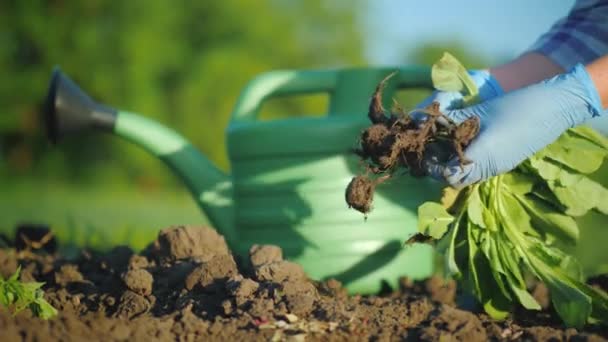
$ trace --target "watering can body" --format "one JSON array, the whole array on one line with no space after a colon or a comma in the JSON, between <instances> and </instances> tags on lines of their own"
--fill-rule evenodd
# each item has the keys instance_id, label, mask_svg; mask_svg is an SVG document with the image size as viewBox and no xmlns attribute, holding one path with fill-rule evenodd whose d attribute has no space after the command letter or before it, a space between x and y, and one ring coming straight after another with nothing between
<instances>
[{"instance_id":1,"label":"watering can body","mask_svg":"<svg viewBox=\"0 0 608 342\"><path fill-rule=\"evenodd\" d=\"M400 70L385 89L385 98L390 99L398 89L431 88L430 69L423 67L371 68L303 71L274 71L258 76L247 85L235 106L226 135L232 175L222 174L189 143L175 132L140 115L104 107L90 107L91 122L79 125L108 130L141 146L165 161L183 180L210 221L227 239L236 254L246 255L252 244L273 244L282 247L286 258L299 263L313 279L335 278L343 282L350 292L365 293L378 292L384 283L395 287L400 276L423 278L433 273L433 254L430 245L414 245L403 248L403 242L417 231L417 207L426 201L440 198L441 184L432 180L402 176L378 188L374 200L374 208L367 219L354 210L348 209L344 196L345 189L352 177L362 171L362 166L352 152L360 133L369 123L366 115L370 97L377 83L396 68ZM303 117L273 120L259 120L258 114L263 103L270 98L310 93L327 93L329 100L328 114L321 117ZM62 106L61 93L74 86L68 78L52 81L46 105L52 134L60 135L62 116L69 104Z\"/></svg>"}]
</instances>

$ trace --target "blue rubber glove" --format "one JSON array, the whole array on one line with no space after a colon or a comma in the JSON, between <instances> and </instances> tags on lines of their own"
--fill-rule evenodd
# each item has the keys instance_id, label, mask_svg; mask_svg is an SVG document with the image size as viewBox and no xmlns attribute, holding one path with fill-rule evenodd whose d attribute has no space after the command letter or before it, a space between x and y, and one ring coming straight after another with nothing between
<instances>
[{"instance_id":1,"label":"blue rubber glove","mask_svg":"<svg viewBox=\"0 0 608 342\"><path fill-rule=\"evenodd\" d=\"M450 185L459 188L511 170L523 161L554 141L567 129L578 125L594 117L605 115L608 111L602 108L600 98L594 84L585 68L579 64L569 72L482 103L462 109L448 110L444 113L457 123L476 115L480 120L480 132L465 151L465 157L473 162L461 168L458 157L442 164L431 157L425 160L426 169L433 178L446 180Z\"/></svg>"},{"instance_id":2,"label":"blue rubber glove","mask_svg":"<svg viewBox=\"0 0 608 342\"><path fill-rule=\"evenodd\" d=\"M495 78L486 70L470 70L468 72L479 91L480 103L505 94L503 90ZM463 107L463 95L459 92L434 91L429 97L419 104L416 108L425 108L435 101L439 103L439 110L443 112L453 109L458 109Z\"/></svg>"}]
</instances>

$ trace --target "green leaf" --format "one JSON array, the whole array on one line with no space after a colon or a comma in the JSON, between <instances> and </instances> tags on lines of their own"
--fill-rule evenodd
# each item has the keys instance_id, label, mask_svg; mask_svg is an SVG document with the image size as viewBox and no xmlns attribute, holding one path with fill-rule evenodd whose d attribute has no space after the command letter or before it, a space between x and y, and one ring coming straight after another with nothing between
<instances>
[{"instance_id":1,"label":"green leaf","mask_svg":"<svg viewBox=\"0 0 608 342\"><path fill-rule=\"evenodd\" d=\"M586 324L592 310L591 298L582 291L573 286L556 281L547 281L550 290L554 307L559 315L564 321L567 326L581 328Z\"/></svg>"},{"instance_id":2,"label":"green leaf","mask_svg":"<svg viewBox=\"0 0 608 342\"><path fill-rule=\"evenodd\" d=\"M486 312L496 319L502 319L507 316L510 308L510 294L503 283L502 278L491 266L490 260L482 251L477 243L480 241L479 236L483 233L488 233L488 231L480 228L469 220L467 225L468 257L468 282L477 298L483 305ZM497 286L501 291L496 291Z\"/></svg>"},{"instance_id":3,"label":"green leaf","mask_svg":"<svg viewBox=\"0 0 608 342\"><path fill-rule=\"evenodd\" d=\"M461 267L467 264L463 262L468 256L468 251L466 235L468 230L466 229L468 222L466 216L462 215L454 222L449 231L448 236L450 239L449 247L446 251L446 271L449 276L459 276L462 274Z\"/></svg>"},{"instance_id":4,"label":"green leaf","mask_svg":"<svg viewBox=\"0 0 608 342\"><path fill-rule=\"evenodd\" d=\"M561 169L557 179L558 184L565 187L574 186L576 183L580 182L585 175L575 172L577 171L572 172L568 170L567 171L565 167Z\"/></svg>"},{"instance_id":5,"label":"green leaf","mask_svg":"<svg viewBox=\"0 0 608 342\"><path fill-rule=\"evenodd\" d=\"M42 290L36 291L36 295L34 300L29 306L33 313L38 317L45 319L49 319L58 314L57 310L44 299L44 294Z\"/></svg>"},{"instance_id":6,"label":"green leaf","mask_svg":"<svg viewBox=\"0 0 608 342\"><path fill-rule=\"evenodd\" d=\"M564 212L567 210L564 206L555 195L549 187L547 183L542 184L538 184L534 187L533 192L529 195L536 200L540 199L543 200L550 205L554 207L560 212Z\"/></svg>"},{"instance_id":7,"label":"green leaf","mask_svg":"<svg viewBox=\"0 0 608 342\"><path fill-rule=\"evenodd\" d=\"M448 213L446 209L440 204L432 202L425 202L418 209L418 231L435 239L439 239L448 231L448 226L454 219L454 217Z\"/></svg>"},{"instance_id":8,"label":"green leaf","mask_svg":"<svg viewBox=\"0 0 608 342\"><path fill-rule=\"evenodd\" d=\"M483 303L483 300L486 294L485 291L482 291L477 269L478 265L483 268L484 264L482 264L484 256L479 251L472 233L473 229L477 229L472 222L469 221L466 228L468 245L468 275L469 283L472 288L474 293L477 294L478 299Z\"/></svg>"},{"instance_id":9,"label":"green leaf","mask_svg":"<svg viewBox=\"0 0 608 342\"><path fill-rule=\"evenodd\" d=\"M483 228L487 228L486 224L485 224L483 216L483 212L486 210L484 205L481 200L479 192L479 188L475 188L471 193L467 201L467 212L469 220L476 225Z\"/></svg>"},{"instance_id":10,"label":"green leaf","mask_svg":"<svg viewBox=\"0 0 608 342\"><path fill-rule=\"evenodd\" d=\"M507 173L501 176L501 186L505 187L507 191L512 193L521 195L526 194L531 192L536 182L535 178L528 174L516 171Z\"/></svg>"},{"instance_id":11,"label":"green leaf","mask_svg":"<svg viewBox=\"0 0 608 342\"><path fill-rule=\"evenodd\" d=\"M19 265L16 270L14 274L9 277L7 281L9 283L13 283L17 281L20 275L21 270L21 266Z\"/></svg>"},{"instance_id":12,"label":"green leaf","mask_svg":"<svg viewBox=\"0 0 608 342\"><path fill-rule=\"evenodd\" d=\"M484 311L491 317L497 320L502 320L508 317L509 313L512 308L509 304L510 304L508 300L501 296L496 296L483 303Z\"/></svg>"},{"instance_id":13,"label":"green leaf","mask_svg":"<svg viewBox=\"0 0 608 342\"><path fill-rule=\"evenodd\" d=\"M12 310L12 314L14 315L29 307L33 314L40 318L47 319L52 317L58 313L44 298L44 293L41 288L44 283L38 282L32 282L24 283L18 280L20 273L20 267L16 271L8 280L0 282L0 304Z\"/></svg>"},{"instance_id":14,"label":"green leaf","mask_svg":"<svg viewBox=\"0 0 608 342\"><path fill-rule=\"evenodd\" d=\"M567 134L580 137L588 140L608 151L608 138L598 132L592 128L586 125L579 125L578 127L572 128L567 131Z\"/></svg>"},{"instance_id":15,"label":"green leaf","mask_svg":"<svg viewBox=\"0 0 608 342\"><path fill-rule=\"evenodd\" d=\"M563 254L561 262L559 268L570 277L580 282L584 282L584 276L582 270L582 268L578 262L573 256ZM557 249L552 249L555 250Z\"/></svg>"},{"instance_id":16,"label":"green leaf","mask_svg":"<svg viewBox=\"0 0 608 342\"><path fill-rule=\"evenodd\" d=\"M526 284L521 273L519 264L514 260L513 254L506 256L511 249L507 248L502 248L502 252L500 258L507 266L509 272L506 272L507 282L511 290L517 299L526 309L533 310L540 310L541 308L537 301L532 297L526 289Z\"/></svg>"},{"instance_id":17,"label":"green leaf","mask_svg":"<svg viewBox=\"0 0 608 342\"><path fill-rule=\"evenodd\" d=\"M493 269L501 273L506 274L507 272L508 264L503 265L503 261L500 254L500 250L505 248L502 244L499 244L500 239L496 236L497 235L493 233L488 235L488 240L483 242L489 246L489 253L486 255L489 261L492 268Z\"/></svg>"},{"instance_id":18,"label":"green leaf","mask_svg":"<svg viewBox=\"0 0 608 342\"><path fill-rule=\"evenodd\" d=\"M591 209L598 208L602 213L608 199L608 190L598 183L586 177L582 177L579 181L567 187L562 186L554 182L548 182L549 187L555 196L566 209L566 214L573 216L581 216L587 213Z\"/></svg>"},{"instance_id":19,"label":"green leaf","mask_svg":"<svg viewBox=\"0 0 608 342\"><path fill-rule=\"evenodd\" d=\"M564 274L560 276L558 272L541 270L540 276L548 287L551 293L552 302L558 314L564 321L567 326L579 328L583 327L586 323L592 312L592 307L591 298Z\"/></svg>"},{"instance_id":20,"label":"green leaf","mask_svg":"<svg viewBox=\"0 0 608 342\"><path fill-rule=\"evenodd\" d=\"M545 180L549 181L554 180L558 178L561 171L560 166L553 162L541 158L535 157L537 158L531 158L529 159L531 167L536 170L539 176Z\"/></svg>"},{"instance_id":21,"label":"green leaf","mask_svg":"<svg viewBox=\"0 0 608 342\"><path fill-rule=\"evenodd\" d=\"M511 301L512 299L510 291L508 289L508 284L509 282L504 269L500 258L496 249L496 239L488 240L483 242L489 246L489 252L490 253L486 254L486 258L489 263L490 269L495 282L505 298Z\"/></svg>"},{"instance_id":22,"label":"green leaf","mask_svg":"<svg viewBox=\"0 0 608 342\"><path fill-rule=\"evenodd\" d=\"M452 55L446 52L431 68L431 76L433 85L437 90L446 91L459 92L466 96L464 101L466 105L476 102L478 99L478 90L474 82L463 65Z\"/></svg>"},{"instance_id":23,"label":"green leaf","mask_svg":"<svg viewBox=\"0 0 608 342\"><path fill-rule=\"evenodd\" d=\"M567 326L580 327L593 318L608 324L608 294L594 289L582 282L581 268L576 259L557 248L554 242L577 243L579 230L573 216L581 216L593 208L608 215L608 189L586 176L597 171L608 155L608 139L588 127L579 126L565 132L553 143L520 164L515 170L464 189L468 194L453 211L457 219L436 228L436 233L443 234L449 229L438 245L446 258L446 270L460 279L482 304L487 313L497 319L506 317L512 302L518 302L527 309L538 310L540 306L527 290L523 272L529 270L550 287L554 307ZM453 56L446 54L432 68L432 78L436 89L447 91L460 91L465 97L465 106L478 98L477 91L466 70ZM437 224L434 219L424 221L422 229L430 230L431 226ZM428 217L441 217L429 209Z\"/></svg>"},{"instance_id":24,"label":"green leaf","mask_svg":"<svg viewBox=\"0 0 608 342\"><path fill-rule=\"evenodd\" d=\"M502 263L505 267L509 278L516 282L514 283L521 285L525 285L525 281L521 271L520 261L521 257L513 247L506 241L502 241L501 246L503 248L498 249Z\"/></svg>"},{"instance_id":25,"label":"green leaf","mask_svg":"<svg viewBox=\"0 0 608 342\"><path fill-rule=\"evenodd\" d=\"M513 229L511 233L526 234L530 236L539 236L539 233L531 226L531 219L527 212L524 208L511 193L503 192L499 199L499 212L503 217L503 221L508 221Z\"/></svg>"},{"instance_id":26,"label":"green leaf","mask_svg":"<svg viewBox=\"0 0 608 342\"><path fill-rule=\"evenodd\" d=\"M525 209L529 215L535 228L542 230L557 237L558 238L570 243L576 243L579 236L579 230L576 221L571 217L560 213L553 207L546 204L544 200L540 199L534 199L533 197L518 195L515 196Z\"/></svg>"},{"instance_id":27,"label":"green leaf","mask_svg":"<svg viewBox=\"0 0 608 342\"><path fill-rule=\"evenodd\" d=\"M606 151L584 139L574 138L567 138L567 135L563 135L558 142L550 145L545 148L545 157L570 168L586 174L594 172L601 166L606 155Z\"/></svg>"},{"instance_id":28,"label":"green leaf","mask_svg":"<svg viewBox=\"0 0 608 342\"><path fill-rule=\"evenodd\" d=\"M531 246L529 250L529 265L533 271L549 288L551 292L553 305L561 318L568 326L579 328L586 324L595 306L600 312L604 308L608 308L608 298L597 293L590 287L576 278L580 275L580 268L576 262L568 255L556 248L552 248L543 244L541 240L530 239Z\"/></svg>"},{"instance_id":29,"label":"green leaf","mask_svg":"<svg viewBox=\"0 0 608 342\"><path fill-rule=\"evenodd\" d=\"M516 283L510 282L509 283L511 289L518 299L519 303L525 308L529 310L541 310L541 306L527 290L519 286L518 287Z\"/></svg>"}]
</instances>

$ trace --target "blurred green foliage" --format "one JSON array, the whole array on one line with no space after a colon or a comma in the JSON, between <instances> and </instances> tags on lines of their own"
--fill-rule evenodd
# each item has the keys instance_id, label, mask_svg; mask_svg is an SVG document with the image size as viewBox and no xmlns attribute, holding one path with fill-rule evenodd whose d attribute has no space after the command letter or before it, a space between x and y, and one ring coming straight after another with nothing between
<instances>
[{"instance_id":1,"label":"blurred green foliage","mask_svg":"<svg viewBox=\"0 0 608 342\"><path fill-rule=\"evenodd\" d=\"M230 169L225 152L224 133L232 109L241 90L254 75L275 69L306 69L365 66L363 32L364 2L348 0L171 1L47 0L2 0L0 4L0 170L0 230L9 228L21 221L43 222L70 227L75 234L83 234L91 224L115 229L107 231L110 237L127 226L137 230L156 230L168 224L203 222L203 218L186 190L163 163L139 148L117 138L100 134L67 138L54 147L47 142L38 109L44 99L53 66L57 65L95 99L124 110L134 111L155 119L181 133L223 170ZM326 111L327 99L320 94L272 100L263 106L261 116L265 119L301 115L317 115ZM432 64L445 47L422 45L413 59L404 63ZM408 109L428 93L417 90L400 92L398 100ZM445 44L460 60L477 65L476 59L455 44Z\"/></svg>"},{"instance_id":2,"label":"blurred green foliage","mask_svg":"<svg viewBox=\"0 0 608 342\"><path fill-rule=\"evenodd\" d=\"M218 1L106 1L98 0L82 1L50 0L26 1L8 0L0 3L0 22L4 23L0 36L0 68L3 72L3 80L0 84L0 177L34 177L39 180L58 181L111 180L114 184L132 182L148 186L165 186L175 181L157 161L140 150L125 143L99 135L69 140L53 148L46 143L38 117L37 106L43 101L53 65L58 65L97 100L122 109L139 112L173 128L187 137L221 168L228 169L223 132L239 92L254 75L273 69L350 66L362 64L361 41L355 19L357 2L312 0ZM302 100L274 101L264 108L266 117L322 112L325 104L323 97L315 96Z\"/></svg>"}]
</instances>

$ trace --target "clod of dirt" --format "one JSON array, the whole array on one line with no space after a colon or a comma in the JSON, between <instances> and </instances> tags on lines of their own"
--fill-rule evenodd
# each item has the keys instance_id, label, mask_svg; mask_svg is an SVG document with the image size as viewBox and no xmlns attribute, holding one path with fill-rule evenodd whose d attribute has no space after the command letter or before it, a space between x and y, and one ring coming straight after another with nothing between
<instances>
[{"instance_id":1,"label":"clod of dirt","mask_svg":"<svg viewBox=\"0 0 608 342\"><path fill-rule=\"evenodd\" d=\"M331 278L324 282L319 285L319 290L325 295L334 297L339 298L344 298L348 297L348 291L343 287L341 282L335 279Z\"/></svg>"},{"instance_id":2,"label":"clod of dirt","mask_svg":"<svg viewBox=\"0 0 608 342\"><path fill-rule=\"evenodd\" d=\"M366 214L371 211L375 187L391 177L387 175L372 179L367 176L360 175L353 178L347 187L345 195L347 204L348 204L349 208L354 208L360 212Z\"/></svg>"},{"instance_id":3,"label":"clod of dirt","mask_svg":"<svg viewBox=\"0 0 608 342\"><path fill-rule=\"evenodd\" d=\"M103 255L100 265L101 269L107 272L116 274L120 274L126 270L128 263L130 259L134 254L133 250L126 246L118 246L113 248L109 253Z\"/></svg>"},{"instance_id":4,"label":"clod of dirt","mask_svg":"<svg viewBox=\"0 0 608 342\"><path fill-rule=\"evenodd\" d=\"M199 287L208 291L213 291L223 287L228 279L232 276L238 274L237 267L232 255L217 255L210 260L202 263L191 272L187 277L185 281L185 285L186 289L191 290L199 286Z\"/></svg>"},{"instance_id":5,"label":"clod of dirt","mask_svg":"<svg viewBox=\"0 0 608 342\"><path fill-rule=\"evenodd\" d=\"M249 251L249 255L251 263L253 267L258 267L264 264L271 263L277 261L282 261L283 259L282 251L280 247L271 245L253 245Z\"/></svg>"},{"instance_id":6,"label":"clod of dirt","mask_svg":"<svg viewBox=\"0 0 608 342\"><path fill-rule=\"evenodd\" d=\"M0 275L5 279L9 278L17 270L18 264L17 259L15 255L15 250L0 249Z\"/></svg>"},{"instance_id":7,"label":"clod of dirt","mask_svg":"<svg viewBox=\"0 0 608 342\"><path fill-rule=\"evenodd\" d=\"M425 152L432 150L434 156L441 156L443 163L453 157L459 157L461 166L469 162L464 156L464 150L478 134L480 122L476 117L470 118L459 124L455 123L439 111L439 104L435 102L426 108L418 109L414 111L418 114L415 120L402 110L396 102L391 112L387 113L382 104L382 91L387 80L395 74L393 72L379 83L371 99L368 115L372 125L362 132L359 141L359 148L354 151L366 165L365 173L384 174L385 176L374 181L365 176L359 176L354 178L346 188L346 200L350 207L366 214L371 210L374 187L380 179L384 180L400 170L408 170L412 176L426 176L426 171L424 165Z\"/></svg>"},{"instance_id":8,"label":"clod of dirt","mask_svg":"<svg viewBox=\"0 0 608 342\"><path fill-rule=\"evenodd\" d=\"M138 294L146 296L150 295L152 292L153 280L153 276L149 272L144 269L132 269L123 274L122 278L126 287L132 291Z\"/></svg>"},{"instance_id":9,"label":"clod of dirt","mask_svg":"<svg viewBox=\"0 0 608 342\"><path fill-rule=\"evenodd\" d=\"M130 259L128 268L130 269L134 269L145 268L149 266L150 266L150 264L148 260L145 256L139 255L133 255Z\"/></svg>"},{"instance_id":10,"label":"clod of dirt","mask_svg":"<svg viewBox=\"0 0 608 342\"><path fill-rule=\"evenodd\" d=\"M212 228L204 226L177 226L162 230L161 231L155 244L153 251L165 261L171 261L189 258L196 258L201 261L206 261L210 260L217 255L229 255L230 253L224 237L220 235Z\"/></svg>"},{"instance_id":11,"label":"clod of dirt","mask_svg":"<svg viewBox=\"0 0 608 342\"><path fill-rule=\"evenodd\" d=\"M432 300L448 305L452 306L455 304L456 294L456 283L453 279L447 280L437 276L435 276L428 279L425 283L425 292L429 294Z\"/></svg>"},{"instance_id":12,"label":"clod of dirt","mask_svg":"<svg viewBox=\"0 0 608 342\"><path fill-rule=\"evenodd\" d=\"M144 314L150 310L153 304L145 297L139 294L132 291L125 291L121 297L119 301L118 307L115 316L119 318L126 318L131 319L137 316Z\"/></svg>"},{"instance_id":13,"label":"clod of dirt","mask_svg":"<svg viewBox=\"0 0 608 342\"><path fill-rule=\"evenodd\" d=\"M306 279L306 275L302 267L298 264L288 261L277 261L268 264L264 264L255 270L255 274L258 281L268 281L280 283L284 281L291 280L299 280Z\"/></svg>"},{"instance_id":14,"label":"clod of dirt","mask_svg":"<svg viewBox=\"0 0 608 342\"><path fill-rule=\"evenodd\" d=\"M369 178L365 176L355 176L348 185L345 196L346 196L346 201L349 207L349 208L353 208L365 214L371 210L371 206L373 199L374 189L375 185L373 181Z\"/></svg>"},{"instance_id":15,"label":"clod of dirt","mask_svg":"<svg viewBox=\"0 0 608 342\"><path fill-rule=\"evenodd\" d=\"M548 287L545 284L541 283L537 283L534 287L532 291L532 295L533 297L539 304L543 309L548 309L551 303L550 295Z\"/></svg>"},{"instance_id":16,"label":"clod of dirt","mask_svg":"<svg viewBox=\"0 0 608 342\"><path fill-rule=\"evenodd\" d=\"M318 298L318 292L312 283L305 281L288 281L283 283L282 290L286 300L288 311L296 315L301 316L308 315L313 308L315 302Z\"/></svg>"},{"instance_id":17,"label":"clod of dirt","mask_svg":"<svg viewBox=\"0 0 608 342\"><path fill-rule=\"evenodd\" d=\"M25 223L17 226L14 245L17 250L42 251L49 253L54 253L57 248L57 242L55 237L49 226L45 224L37 224Z\"/></svg>"},{"instance_id":18,"label":"clod of dirt","mask_svg":"<svg viewBox=\"0 0 608 342\"><path fill-rule=\"evenodd\" d=\"M472 117L465 120L459 125L454 129L453 136L453 144L462 166L462 165L472 163L464 155L463 149L469 145L474 138L478 135L480 128L479 119L476 117Z\"/></svg>"},{"instance_id":19,"label":"clod of dirt","mask_svg":"<svg viewBox=\"0 0 608 342\"><path fill-rule=\"evenodd\" d=\"M75 282L82 282L84 279L83 275L79 272L77 267L77 265L62 265L59 270L60 271L55 272L55 283L61 286L66 286L70 283Z\"/></svg>"},{"instance_id":20,"label":"clod of dirt","mask_svg":"<svg viewBox=\"0 0 608 342\"><path fill-rule=\"evenodd\" d=\"M480 320L474 314L447 306L443 306L439 308L439 314L433 315L429 326L418 329L415 333L419 340L432 341L484 341L488 340L486 332Z\"/></svg>"},{"instance_id":21,"label":"clod of dirt","mask_svg":"<svg viewBox=\"0 0 608 342\"><path fill-rule=\"evenodd\" d=\"M238 307L244 304L249 301L254 294L259 288L259 283L253 280L248 278L244 278L240 276L230 278L226 285L227 289L231 296L235 297L235 302Z\"/></svg>"}]
</instances>

